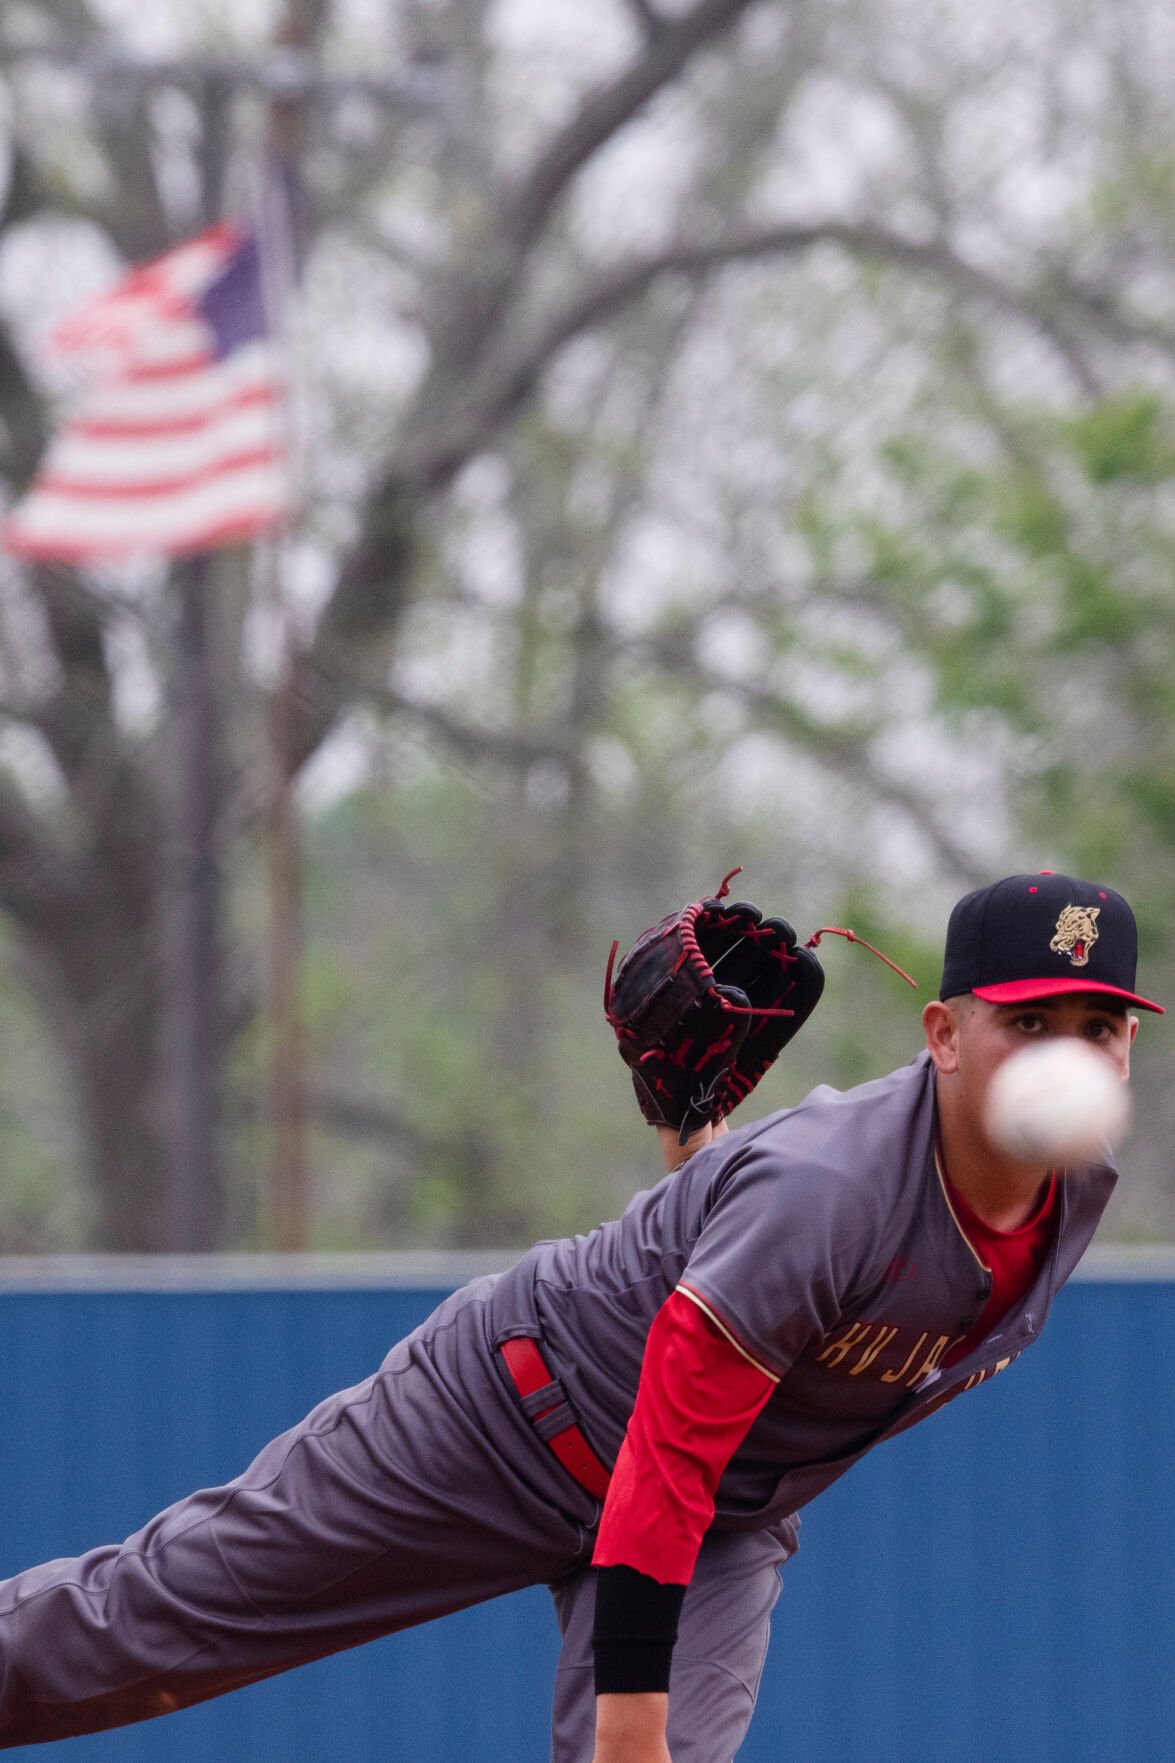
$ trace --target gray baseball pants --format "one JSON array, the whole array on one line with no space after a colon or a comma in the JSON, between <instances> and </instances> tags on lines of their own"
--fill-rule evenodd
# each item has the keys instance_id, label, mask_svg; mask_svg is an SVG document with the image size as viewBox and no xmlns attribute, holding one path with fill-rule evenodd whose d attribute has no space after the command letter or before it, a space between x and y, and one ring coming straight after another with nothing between
<instances>
[{"instance_id":1,"label":"gray baseball pants","mask_svg":"<svg viewBox=\"0 0 1175 1763\"><path fill-rule=\"evenodd\" d=\"M594 1580L588 1570L598 1503L572 1480L527 1423L492 1349L484 1314L491 1281L477 1281L445 1302L423 1326L395 1347L374 1377L321 1403L302 1423L267 1445L245 1473L225 1487L198 1492L166 1510L123 1543L30 1569L0 1584L0 1749L57 1739L161 1715L336 1651L538 1582L551 1585L564 1640L554 1699L554 1763L591 1763L595 1723L590 1641ZM727 1763L739 1746L752 1713L784 1551L767 1532L711 1533L686 1599L670 1697L670 1747L675 1763Z\"/></svg>"}]
</instances>

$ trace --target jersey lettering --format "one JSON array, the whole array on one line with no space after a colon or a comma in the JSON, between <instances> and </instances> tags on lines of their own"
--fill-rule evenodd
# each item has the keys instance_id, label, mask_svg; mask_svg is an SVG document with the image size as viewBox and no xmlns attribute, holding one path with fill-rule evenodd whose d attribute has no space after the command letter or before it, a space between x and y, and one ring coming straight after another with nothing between
<instances>
[{"instance_id":1,"label":"jersey lettering","mask_svg":"<svg viewBox=\"0 0 1175 1763\"><path fill-rule=\"evenodd\" d=\"M907 1375L914 1360L927 1338L927 1333L924 1331L910 1350L909 1354L901 1368L897 1370L889 1370L881 1374L881 1381L888 1384L895 1383L903 1380Z\"/></svg>"},{"instance_id":2,"label":"jersey lettering","mask_svg":"<svg viewBox=\"0 0 1175 1763\"><path fill-rule=\"evenodd\" d=\"M901 1326L884 1322L855 1321L850 1323L816 1355L816 1363L855 1378L869 1373L883 1384L913 1388L938 1369L947 1350L963 1336L933 1335L924 1329L907 1348Z\"/></svg>"},{"instance_id":3,"label":"jersey lettering","mask_svg":"<svg viewBox=\"0 0 1175 1763\"><path fill-rule=\"evenodd\" d=\"M921 1383L924 1378L937 1369L943 1354L950 1344L952 1336L940 1335L916 1373L910 1380L911 1387Z\"/></svg>"},{"instance_id":4,"label":"jersey lettering","mask_svg":"<svg viewBox=\"0 0 1175 1763\"><path fill-rule=\"evenodd\" d=\"M899 1331L897 1326L889 1326L882 1324L879 1328L878 1338L863 1353L850 1372L850 1376L858 1376L863 1371L869 1368L880 1353L896 1336Z\"/></svg>"},{"instance_id":5,"label":"jersey lettering","mask_svg":"<svg viewBox=\"0 0 1175 1763\"><path fill-rule=\"evenodd\" d=\"M828 1345L818 1357L818 1363L828 1361L830 1367L838 1367L854 1346L858 1344L868 1336L874 1325L862 1322L853 1322L840 1339Z\"/></svg>"}]
</instances>

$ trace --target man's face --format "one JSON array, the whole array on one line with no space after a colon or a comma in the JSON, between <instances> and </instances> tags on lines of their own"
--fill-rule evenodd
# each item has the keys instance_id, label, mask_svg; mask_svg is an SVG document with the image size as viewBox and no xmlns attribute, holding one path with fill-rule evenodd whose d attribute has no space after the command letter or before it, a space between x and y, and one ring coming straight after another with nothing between
<instances>
[{"instance_id":1,"label":"man's face","mask_svg":"<svg viewBox=\"0 0 1175 1763\"><path fill-rule=\"evenodd\" d=\"M1003 1061L1027 1045L1059 1038L1079 1038L1105 1059L1122 1082L1128 1078L1130 1048L1139 1022L1118 1000L1094 993L1078 993L1043 999L1028 1004L994 1005L969 994L927 1006L923 1016L928 1045L940 1075L956 1093L962 1113L977 1125L984 1119L986 1096L993 1074Z\"/></svg>"}]
</instances>

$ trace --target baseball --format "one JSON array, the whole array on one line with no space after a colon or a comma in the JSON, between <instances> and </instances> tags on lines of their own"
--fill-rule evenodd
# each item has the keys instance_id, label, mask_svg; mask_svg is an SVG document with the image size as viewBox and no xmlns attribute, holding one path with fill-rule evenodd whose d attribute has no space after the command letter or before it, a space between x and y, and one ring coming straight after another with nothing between
<instances>
[{"instance_id":1,"label":"baseball","mask_svg":"<svg viewBox=\"0 0 1175 1763\"><path fill-rule=\"evenodd\" d=\"M1079 1162L1099 1155L1107 1143L1121 1135L1128 1124L1130 1109L1128 1091L1104 1058L1090 1047L1072 1038L1026 1047L1002 1063L993 1076L987 1100L987 1127L992 1142L1013 1156L1029 1161L1042 1158Z\"/></svg>"}]
</instances>

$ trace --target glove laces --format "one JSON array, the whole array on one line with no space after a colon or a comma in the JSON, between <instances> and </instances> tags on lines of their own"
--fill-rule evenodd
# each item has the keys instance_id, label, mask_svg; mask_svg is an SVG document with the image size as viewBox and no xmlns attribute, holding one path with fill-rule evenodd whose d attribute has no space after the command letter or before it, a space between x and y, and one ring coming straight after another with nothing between
<instances>
[{"instance_id":1,"label":"glove laces","mask_svg":"<svg viewBox=\"0 0 1175 1763\"><path fill-rule=\"evenodd\" d=\"M843 937L849 942L858 944L866 949L880 960L914 989L918 989L917 984L900 966L850 928L827 926L816 931L808 940L805 946L812 949L817 948L823 936L832 934Z\"/></svg>"}]
</instances>

